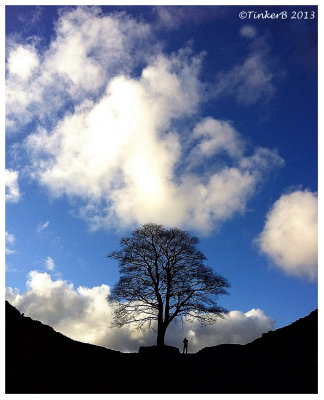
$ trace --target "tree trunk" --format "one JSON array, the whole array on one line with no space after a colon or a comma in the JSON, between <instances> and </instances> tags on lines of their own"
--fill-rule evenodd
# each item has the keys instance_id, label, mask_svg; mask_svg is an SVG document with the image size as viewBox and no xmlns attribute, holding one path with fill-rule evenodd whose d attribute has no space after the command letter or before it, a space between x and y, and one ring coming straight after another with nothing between
<instances>
[{"instance_id":1,"label":"tree trunk","mask_svg":"<svg viewBox=\"0 0 324 400\"><path fill-rule=\"evenodd\" d=\"M166 329L165 325L164 325L163 321L159 321L158 324L157 341L157 347L160 348L164 347L165 345L164 340Z\"/></svg>"}]
</instances>

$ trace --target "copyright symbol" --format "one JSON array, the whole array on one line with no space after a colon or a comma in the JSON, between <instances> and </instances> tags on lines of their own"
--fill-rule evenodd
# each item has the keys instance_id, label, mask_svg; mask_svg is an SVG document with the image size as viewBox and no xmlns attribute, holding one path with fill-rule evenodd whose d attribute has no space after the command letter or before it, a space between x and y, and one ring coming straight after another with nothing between
<instances>
[{"instance_id":1,"label":"copyright symbol","mask_svg":"<svg viewBox=\"0 0 324 400\"><path fill-rule=\"evenodd\" d=\"M239 18L242 19L246 19L247 15L247 12L243 11L242 10L239 14Z\"/></svg>"}]
</instances>

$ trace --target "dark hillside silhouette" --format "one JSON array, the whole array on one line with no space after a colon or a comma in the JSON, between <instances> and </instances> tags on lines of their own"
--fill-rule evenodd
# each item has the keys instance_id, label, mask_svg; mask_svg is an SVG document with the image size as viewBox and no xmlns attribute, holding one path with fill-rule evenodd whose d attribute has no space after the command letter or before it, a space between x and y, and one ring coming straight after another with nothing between
<instances>
[{"instance_id":1,"label":"dark hillside silhouette","mask_svg":"<svg viewBox=\"0 0 324 400\"><path fill-rule=\"evenodd\" d=\"M317 393L317 310L288 326L266 334L247 345L234 345L226 344L203 349L195 354L180 354L178 349L170 347L167 352L157 351L155 346L143 348L140 353L123 353L98 346L77 342L58 333L48 326L23 315L6 301L6 393L236 393Z\"/></svg>"}]
</instances>

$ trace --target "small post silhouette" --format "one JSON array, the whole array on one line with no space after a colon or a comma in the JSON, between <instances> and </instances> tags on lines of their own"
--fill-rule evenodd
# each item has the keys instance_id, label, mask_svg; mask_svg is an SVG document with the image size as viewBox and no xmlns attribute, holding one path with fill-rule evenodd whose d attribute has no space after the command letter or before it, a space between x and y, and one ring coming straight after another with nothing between
<instances>
[{"instance_id":1,"label":"small post silhouette","mask_svg":"<svg viewBox=\"0 0 324 400\"><path fill-rule=\"evenodd\" d=\"M188 340L185 338L184 337L183 344L184 344L183 349L183 354L186 353L187 355L188 344Z\"/></svg>"}]
</instances>

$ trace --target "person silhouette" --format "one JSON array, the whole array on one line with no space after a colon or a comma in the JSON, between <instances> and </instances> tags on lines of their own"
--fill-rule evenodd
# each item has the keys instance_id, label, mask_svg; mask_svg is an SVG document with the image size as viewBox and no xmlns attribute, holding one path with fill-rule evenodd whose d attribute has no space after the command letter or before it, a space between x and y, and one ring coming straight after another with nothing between
<instances>
[{"instance_id":1,"label":"person silhouette","mask_svg":"<svg viewBox=\"0 0 324 400\"><path fill-rule=\"evenodd\" d=\"M187 352L186 353L187 355L188 344L188 340L185 338L184 337L183 344L184 344L183 349L183 353Z\"/></svg>"}]
</instances>

